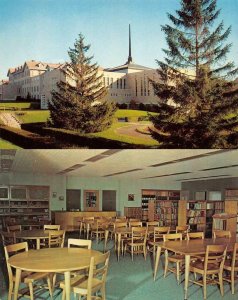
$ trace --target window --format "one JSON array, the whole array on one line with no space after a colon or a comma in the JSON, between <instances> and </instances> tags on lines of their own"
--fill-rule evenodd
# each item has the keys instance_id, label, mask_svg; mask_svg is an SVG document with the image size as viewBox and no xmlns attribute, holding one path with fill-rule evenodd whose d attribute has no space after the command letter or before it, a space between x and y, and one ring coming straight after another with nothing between
<instances>
[{"instance_id":1,"label":"window","mask_svg":"<svg viewBox=\"0 0 238 300\"><path fill-rule=\"evenodd\" d=\"M126 87L126 79L122 80L124 81L124 90Z\"/></svg>"},{"instance_id":2,"label":"window","mask_svg":"<svg viewBox=\"0 0 238 300\"><path fill-rule=\"evenodd\" d=\"M122 89L122 79L120 79L120 89Z\"/></svg>"}]
</instances>

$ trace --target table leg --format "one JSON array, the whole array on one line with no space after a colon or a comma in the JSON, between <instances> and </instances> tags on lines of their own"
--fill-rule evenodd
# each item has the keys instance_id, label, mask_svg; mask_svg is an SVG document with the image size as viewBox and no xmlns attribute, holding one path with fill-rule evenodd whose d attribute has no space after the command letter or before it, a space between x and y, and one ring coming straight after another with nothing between
<instances>
[{"instance_id":1,"label":"table leg","mask_svg":"<svg viewBox=\"0 0 238 300\"><path fill-rule=\"evenodd\" d=\"M159 246L157 246L156 257L154 269L154 281L155 281L158 269L160 259L161 251L161 247Z\"/></svg>"},{"instance_id":2,"label":"table leg","mask_svg":"<svg viewBox=\"0 0 238 300\"><path fill-rule=\"evenodd\" d=\"M70 289L71 291L70 284L70 272L68 271L66 272L64 272L65 280L65 290L66 300L70 300Z\"/></svg>"},{"instance_id":3,"label":"table leg","mask_svg":"<svg viewBox=\"0 0 238 300\"><path fill-rule=\"evenodd\" d=\"M109 230L105 230L105 239L104 248L104 252L106 252L107 242L108 240Z\"/></svg>"},{"instance_id":4,"label":"table leg","mask_svg":"<svg viewBox=\"0 0 238 300\"><path fill-rule=\"evenodd\" d=\"M40 239L36 239L36 249L39 250L40 248Z\"/></svg>"},{"instance_id":5,"label":"table leg","mask_svg":"<svg viewBox=\"0 0 238 300\"><path fill-rule=\"evenodd\" d=\"M18 298L18 294L20 282L21 274L21 269L16 269L16 276L14 290L14 300L17 300Z\"/></svg>"},{"instance_id":6,"label":"table leg","mask_svg":"<svg viewBox=\"0 0 238 300\"><path fill-rule=\"evenodd\" d=\"M184 293L184 299L187 299L188 285L189 279L189 275L190 259L190 255L185 255L185 278Z\"/></svg>"},{"instance_id":7,"label":"table leg","mask_svg":"<svg viewBox=\"0 0 238 300\"><path fill-rule=\"evenodd\" d=\"M119 232L117 235L117 256L119 262L120 251L121 239L121 235Z\"/></svg>"}]
</instances>

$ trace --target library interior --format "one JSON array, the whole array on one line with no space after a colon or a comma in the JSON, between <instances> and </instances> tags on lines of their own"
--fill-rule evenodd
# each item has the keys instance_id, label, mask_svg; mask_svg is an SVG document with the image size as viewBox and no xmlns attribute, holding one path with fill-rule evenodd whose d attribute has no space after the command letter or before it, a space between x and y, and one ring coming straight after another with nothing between
<instances>
[{"instance_id":1,"label":"library interior","mask_svg":"<svg viewBox=\"0 0 238 300\"><path fill-rule=\"evenodd\" d=\"M221 299L228 300L237 299L238 287L238 150L218 149L185 150L171 149L162 150L156 149L137 150L131 149L63 149L7 150L1 149L0 154L0 279L0 299L16 300L20 297L51 299L85 299L131 300L154 299Z\"/></svg>"}]
</instances>

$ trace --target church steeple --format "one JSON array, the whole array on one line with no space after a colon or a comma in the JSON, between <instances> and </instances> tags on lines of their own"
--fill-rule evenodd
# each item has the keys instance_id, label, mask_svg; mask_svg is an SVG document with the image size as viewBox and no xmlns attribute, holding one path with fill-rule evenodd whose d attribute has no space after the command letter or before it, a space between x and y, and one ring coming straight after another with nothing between
<instances>
[{"instance_id":1,"label":"church steeple","mask_svg":"<svg viewBox=\"0 0 238 300\"><path fill-rule=\"evenodd\" d=\"M132 63L131 48L131 36L130 23L129 26L129 54L127 64Z\"/></svg>"}]
</instances>

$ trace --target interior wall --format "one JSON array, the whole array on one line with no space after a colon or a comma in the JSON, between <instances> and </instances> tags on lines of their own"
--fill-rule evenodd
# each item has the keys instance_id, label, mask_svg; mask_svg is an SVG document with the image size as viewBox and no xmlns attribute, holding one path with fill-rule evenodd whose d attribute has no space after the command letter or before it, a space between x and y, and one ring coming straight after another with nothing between
<instances>
[{"instance_id":1,"label":"interior wall","mask_svg":"<svg viewBox=\"0 0 238 300\"><path fill-rule=\"evenodd\" d=\"M181 189L184 190L188 190L189 192L189 196L190 200L194 200L194 196L196 191L221 191L222 195L222 200L225 200L225 189L238 189L238 177L233 177L235 178L227 178L208 180L203 180L186 182L182 182Z\"/></svg>"},{"instance_id":2,"label":"interior wall","mask_svg":"<svg viewBox=\"0 0 238 300\"><path fill-rule=\"evenodd\" d=\"M117 211L124 215L124 207L137 207L141 206L141 189L169 189L180 190L181 186L180 183L174 182L169 183L171 184L163 184L156 180L134 180L128 179L120 180L105 178L88 178L74 177L72 176L67 178L66 188L71 189L76 189L87 190L99 190L99 196L102 200L102 190L116 190L117 192L116 199ZM128 194L134 194L134 201L128 201ZM100 202L100 210L103 208ZM81 207L83 207L83 203L81 201Z\"/></svg>"},{"instance_id":3,"label":"interior wall","mask_svg":"<svg viewBox=\"0 0 238 300\"><path fill-rule=\"evenodd\" d=\"M0 184L3 185L39 185L50 186L50 210L65 210L66 206L66 183L65 176L54 176L46 174L39 174L17 173L9 173L7 174L0 174Z\"/></svg>"}]
</instances>

